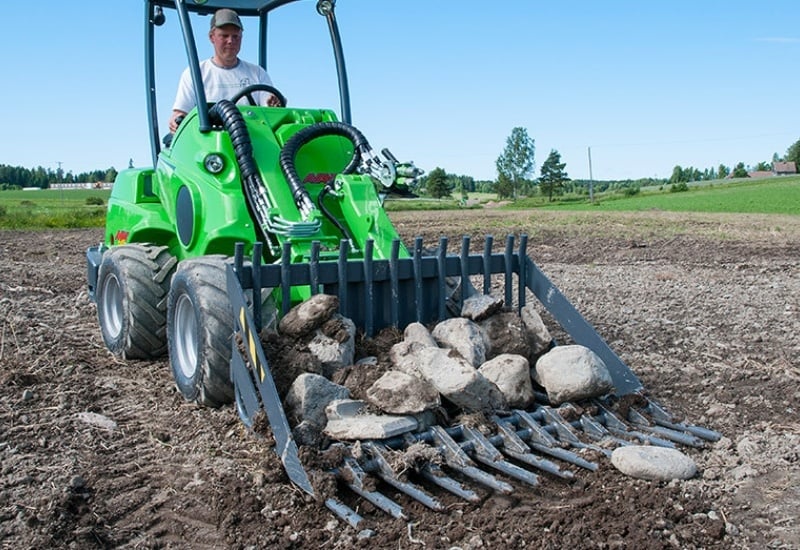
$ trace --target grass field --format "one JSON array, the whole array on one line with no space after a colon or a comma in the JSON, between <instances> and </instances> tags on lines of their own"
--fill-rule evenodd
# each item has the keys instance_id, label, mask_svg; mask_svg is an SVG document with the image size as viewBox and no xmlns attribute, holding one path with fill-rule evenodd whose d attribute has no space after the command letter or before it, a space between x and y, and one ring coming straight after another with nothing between
<instances>
[{"instance_id":1,"label":"grass field","mask_svg":"<svg viewBox=\"0 0 800 550\"><path fill-rule=\"evenodd\" d=\"M722 181L701 186L690 186L689 191L670 193L667 186L663 191L643 193L630 197L619 195L600 196L594 205L586 201L545 205L541 208L563 210L588 210L633 211L655 210L689 212L763 213L770 214L800 214L800 175L790 177L768 178L749 181L745 180L731 183Z\"/></svg>"},{"instance_id":2,"label":"grass field","mask_svg":"<svg viewBox=\"0 0 800 550\"><path fill-rule=\"evenodd\" d=\"M101 227L105 224L106 204L110 194L110 190L48 190L16 190L0 191L0 228L11 229ZM102 204L89 204L93 201L98 202L102 200Z\"/></svg>"},{"instance_id":3,"label":"grass field","mask_svg":"<svg viewBox=\"0 0 800 550\"><path fill-rule=\"evenodd\" d=\"M574 198L548 203L541 197L521 200L504 207L510 209L529 209L607 211L643 211L654 210L684 212L710 212L780 214L800 214L800 176L751 180L705 182L701 185L690 184L689 191L671 193L668 189L644 191L634 196L625 196L619 193L599 194L594 204ZM0 191L0 228L9 229L100 227L104 225L107 200L110 194L110 190L36 190L32 191ZM420 199L399 201L389 200L386 204L387 210L437 210L463 208L456 199ZM480 196L484 201L491 196Z\"/></svg>"}]
</instances>

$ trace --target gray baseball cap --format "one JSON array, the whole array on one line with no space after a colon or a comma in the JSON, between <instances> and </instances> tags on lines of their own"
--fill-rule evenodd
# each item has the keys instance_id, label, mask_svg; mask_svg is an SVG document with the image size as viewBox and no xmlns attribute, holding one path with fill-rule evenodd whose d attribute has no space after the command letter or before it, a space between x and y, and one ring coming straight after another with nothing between
<instances>
[{"instance_id":1,"label":"gray baseball cap","mask_svg":"<svg viewBox=\"0 0 800 550\"><path fill-rule=\"evenodd\" d=\"M226 25L234 25L243 30L243 26L238 15L234 10L228 9L220 9L215 12L211 19L210 26L211 30Z\"/></svg>"}]
</instances>

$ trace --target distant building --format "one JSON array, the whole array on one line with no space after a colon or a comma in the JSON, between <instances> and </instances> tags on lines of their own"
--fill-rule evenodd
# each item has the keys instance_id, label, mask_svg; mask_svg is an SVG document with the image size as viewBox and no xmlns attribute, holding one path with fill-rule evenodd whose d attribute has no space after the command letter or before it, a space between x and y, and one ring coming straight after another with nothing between
<instances>
[{"instance_id":1,"label":"distant building","mask_svg":"<svg viewBox=\"0 0 800 550\"><path fill-rule=\"evenodd\" d=\"M63 190L72 189L111 189L114 183L98 182L93 183L85 182L82 183L54 183L50 184L50 189L65 189Z\"/></svg>"},{"instance_id":2,"label":"distant building","mask_svg":"<svg viewBox=\"0 0 800 550\"><path fill-rule=\"evenodd\" d=\"M777 176L792 175L797 174L796 162L773 162L771 171L752 171L748 172L748 177L755 179Z\"/></svg>"},{"instance_id":3,"label":"distant building","mask_svg":"<svg viewBox=\"0 0 800 550\"><path fill-rule=\"evenodd\" d=\"M789 175L796 174L797 170L796 163L792 161L788 162L773 162L773 171L775 175Z\"/></svg>"}]
</instances>

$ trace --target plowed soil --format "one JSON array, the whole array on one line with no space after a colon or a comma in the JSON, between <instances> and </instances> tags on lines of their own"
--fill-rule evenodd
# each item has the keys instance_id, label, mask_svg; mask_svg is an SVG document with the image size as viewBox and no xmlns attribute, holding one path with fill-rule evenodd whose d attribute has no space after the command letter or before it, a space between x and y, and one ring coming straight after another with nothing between
<instances>
[{"instance_id":1,"label":"plowed soil","mask_svg":"<svg viewBox=\"0 0 800 550\"><path fill-rule=\"evenodd\" d=\"M105 350L86 288L84 250L102 239L101 230L0 232L0 545L9 548L800 548L800 312L800 217L647 213L614 215L473 210L460 212L393 213L392 217L406 241L420 234L433 247L441 236L472 235L476 252L482 249L482 236L492 234L500 248L507 233L529 235L528 253L640 378L652 397L678 416L721 432L724 439L703 449L681 448L699 464L699 476L683 482L654 482L627 478L603 458L598 472L578 471L571 482L543 475L537 488L513 482L515 493L505 497L471 484L483 500L474 505L430 488L447 507L446 513L431 512L380 483L378 487L404 507L409 520L392 519L340 487L340 497L367 518L366 531L357 531L337 521L324 507L289 484L268 438L257 438L242 426L232 406L212 411L185 402L175 389L167 362L120 361Z\"/></svg>"}]
</instances>

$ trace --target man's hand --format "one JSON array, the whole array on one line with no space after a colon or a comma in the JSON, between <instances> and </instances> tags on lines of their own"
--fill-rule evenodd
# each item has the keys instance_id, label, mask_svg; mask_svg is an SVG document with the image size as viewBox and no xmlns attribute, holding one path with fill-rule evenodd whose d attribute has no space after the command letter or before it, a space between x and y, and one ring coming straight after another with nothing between
<instances>
[{"instance_id":1,"label":"man's hand","mask_svg":"<svg viewBox=\"0 0 800 550\"><path fill-rule=\"evenodd\" d=\"M285 106L281 104L280 100L277 96L273 94L269 94L267 100L267 106L274 107L282 107Z\"/></svg>"},{"instance_id":2,"label":"man's hand","mask_svg":"<svg viewBox=\"0 0 800 550\"><path fill-rule=\"evenodd\" d=\"M178 127L179 123L177 120L180 117L185 117L187 113L179 110L173 110L172 116L169 121L169 129L171 133L175 133Z\"/></svg>"}]
</instances>

